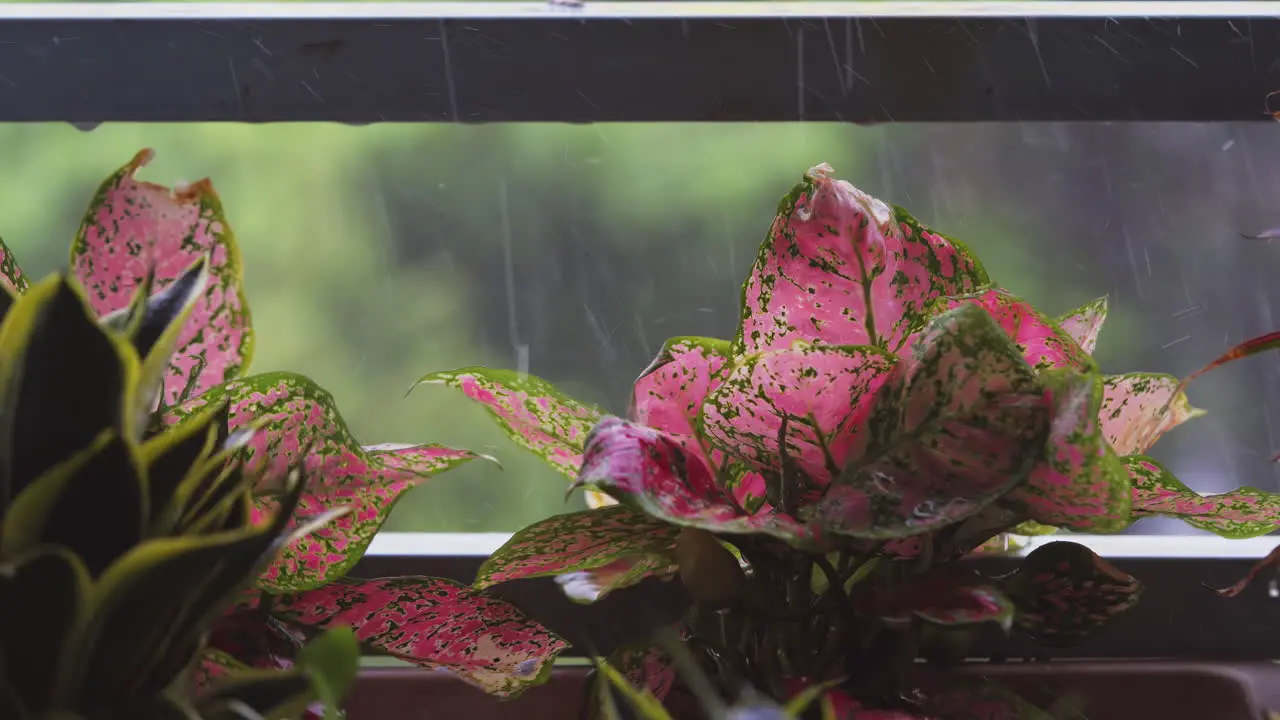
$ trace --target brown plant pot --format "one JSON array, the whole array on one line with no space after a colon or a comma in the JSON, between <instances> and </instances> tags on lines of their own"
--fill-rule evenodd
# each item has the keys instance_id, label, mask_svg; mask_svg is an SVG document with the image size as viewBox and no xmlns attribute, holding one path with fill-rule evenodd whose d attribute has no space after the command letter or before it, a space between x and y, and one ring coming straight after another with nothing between
<instances>
[{"instance_id":1,"label":"brown plant pot","mask_svg":"<svg viewBox=\"0 0 1280 720\"><path fill-rule=\"evenodd\" d=\"M1280 708L1280 666L1263 663L1184 663L1145 661L1056 661L1047 663L969 664L954 672L988 677L1039 703L1056 698L1072 698L1090 720L1266 720L1266 708ZM407 669L372 669L363 672L347 703L349 720L575 720L579 716L588 669L582 668L557 669L548 683L531 689L513 701L500 702L446 674ZM925 674L922 680L926 688L941 676Z\"/></svg>"}]
</instances>

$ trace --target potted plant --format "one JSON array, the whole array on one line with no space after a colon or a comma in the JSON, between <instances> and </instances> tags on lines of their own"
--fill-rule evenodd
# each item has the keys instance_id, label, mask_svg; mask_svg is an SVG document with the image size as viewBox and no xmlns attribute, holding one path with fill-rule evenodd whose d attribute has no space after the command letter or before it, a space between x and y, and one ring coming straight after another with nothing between
<instances>
[{"instance_id":1,"label":"potted plant","mask_svg":"<svg viewBox=\"0 0 1280 720\"><path fill-rule=\"evenodd\" d=\"M635 383L628 419L612 417L532 376L475 367L427 375L419 382L451 385L484 405L518 445L538 454L581 487L605 493L615 504L550 518L520 531L483 565L474 585L478 590L521 578L554 576L572 597L587 603L650 578L680 578L694 601L679 629L721 698L730 702L744 685L781 703L818 684L837 717L959 718L1025 716L1035 708L1014 694L949 673L926 678L916 668L916 657L963 658L966 639L975 627L990 623L1051 645L1081 642L1138 601L1142 585L1082 545L1065 540L1040 546L1008 577L984 577L962 560L1005 536L1070 530L1114 534L1144 516L1169 515L1227 537L1252 537L1277 529L1277 496L1250 488L1206 498L1192 491L1144 453L1166 432L1197 415L1177 377L1153 373L1101 374L1091 356L1108 307L1102 298L1054 320L993 283L967 247L837 179L825 164L811 169L783 200L744 286L741 321L733 339L673 338ZM618 649L607 662L660 700L676 680L666 648L643 646Z\"/></svg>"},{"instance_id":2,"label":"potted plant","mask_svg":"<svg viewBox=\"0 0 1280 720\"><path fill-rule=\"evenodd\" d=\"M429 477L482 455L432 444L361 446L349 432L331 396L307 377L285 372L247 375L254 339L239 250L217 194L208 179L173 189L134 178L153 155L146 149L100 184L71 246L71 286L106 329L163 344L163 352L151 353L140 365L146 391L133 400L127 417L134 430L183 441L199 451L211 431L227 449L202 458L222 477L247 479L254 518L276 518L285 541L259 570L255 584L210 621L210 645L203 650L201 682L236 670L288 668L308 658L305 642L337 627L350 627L363 652L391 656L429 668L443 668L497 697L509 697L546 680L564 641L505 602L455 582L425 576L345 580L400 496ZM38 301L28 283L11 251L0 243L0 282L28 308ZM303 486L289 480L296 470L310 481ZM170 315L140 314L142 307L162 309Z\"/></svg>"}]
</instances>

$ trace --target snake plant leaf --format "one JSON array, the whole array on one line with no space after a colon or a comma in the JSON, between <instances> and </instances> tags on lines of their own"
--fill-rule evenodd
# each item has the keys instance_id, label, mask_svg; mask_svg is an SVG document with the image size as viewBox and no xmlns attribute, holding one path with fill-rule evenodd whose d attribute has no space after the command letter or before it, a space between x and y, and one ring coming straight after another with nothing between
<instances>
[{"instance_id":1,"label":"snake plant leaf","mask_svg":"<svg viewBox=\"0 0 1280 720\"><path fill-rule=\"evenodd\" d=\"M1057 321L1059 326L1088 354L1092 355L1095 350L1100 333L1108 312L1108 298L1104 296L1059 317Z\"/></svg>"},{"instance_id":2,"label":"snake plant leaf","mask_svg":"<svg viewBox=\"0 0 1280 720\"><path fill-rule=\"evenodd\" d=\"M575 478L582 461L583 448L588 434L603 413L595 406L572 399L541 378L508 370L496 370L480 367L469 367L452 371L427 374L420 378L415 385L438 384L461 390L465 395L483 406L515 444L535 454L571 479Z\"/></svg>"},{"instance_id":3,"label":"snake plant leaf","mask_svg":"<svg viewBox=\"0 0 1280 720\"><path fill-rule=\"evenodd\" d=\"M1 473L7 473L7 483L0 482L0 492L12 498L50 468L85 448L105 429L128 425L129 396L136 386L139 360L130 346L106 333L98 324L73 281L54 275L33 286L13 308L0 328L0 377L4 384L5 412L1 414L8 427L0 428L0 451L8 456Z\"/></svg>"},{"instance_id":4,"label":"snake plant leaf","mask_svg":"<svg viewBox=\"0 0 1280 720\"><path fill-rule=\"evenodd\" d=\"M1014 574L1001 580L1001 586L1017 607L1015 621L1018 627L1043 644L1054 646L1072 645L1095 633L1116 616L1135 605L1142 592L1142 583L1118 569L1086 547L1075 542L1057 541L1036 548L1026 557Z\"/></svg>"},{"instance_id":5,"label":"snake plant leaf","mask_svg":"<svg viewBox=\"0 0 1280 720\"><path fill-rule=\"evenodd\" d=\"M260 717L265 720L277 718L281 720L299 717L317 696L316 688L310 675L302 669L278 670L263 670L252 669L238 671L211 684L199 694L195 704L201 720L217 718L245 718L244 708L252 709L257 715L247 717Z\"/></svg>"},{"instance_id":6,"label":"snake plant leaf","mask_svg":"<svg viewBox=\"0 0 1280 720\"><path fill-rule=\"evenodd\" d=\"M798 342L790 348L754 354L737 360L717 388L705 401L699 423L709 443L732 457L742 459L759 471L780 473L783 455L795 461L811 495L818 495L858 445L878 390L888 378L898 359L878 348L817 345Z\"/></svg>"},{"instance_id":7,"label":"snake plant leaf","mask_svg":"<svg viewBox=\"0 0 1280 720\"><path fill-rule=\"evenodd\" d=\"M253 338L247 302L243 294L241 254L216 192L208 179L174 189L135 179L135 175L155 154L149 149L141 152L102 183L88 208L70 250L71 265L97 315L107 315L128 306L136 287L154 271L156 287L164 288L181 276L200 258L208 258L209 281L185 323L166 374L163 404L175 405L243 374L252 356Z\"/></svg>"},{"instance_id":8,"label":"snake plant leaf","mask_svg":"<svg viewBox=\"0 0 1280 720\"><path fill-rule=\"evenodd\" d=\"M35 712L48 707L60 664L65 660L62 652L78 618L86 611L91 580L82 562L68 548L43 545L0 562L0 658L6 665L3 675L18 704Z\"/></svg>"},{"instance_id":9,"label":"snake plant leaf","mask_svg":"<svg viewBox=\"0 0 1280 720\"><path fill-rule=\"evenodd\" d=\"M965 304L975 304L984 308L1017 345L1030 365L1040 371L1056 368L1068 368L1093 373L1097 368L1090 355L1057 323L1037 310L1028 302L1002 289L990 288L972 294L943 298L934 305L939 313Z\"/></svg>"},{"instance_id":10,"label":"snake plant leaf","mask_svg":"<svg viewBox=\"0 0 1280 720\"><path fill-rule=\"evenodd\" d=\"M1132 478L1133 496L1133 514L1135 518L1155 516L1178 517L1189 525L1227 538L1238 539L1262 536L1280 529L1280 494L1246 486L1228 492L1209 495L1202 495L1187 487L1160 463L1146 456L1123 457L1123 464Z\"/></svg>"},{"instance_id":11,"label":"snake plant leaf","mask_svg":"<svg viewBox=\"0 0 1280 720\"><path fill-rule=\"evenodd\" d=\"M67 548L80 557L90 575L96 578L110 565L128 552L146 535L148 511L144 476L135 447L111 431L107 432L86 451L74 455L33 482L16 498L11 509L12 520L5 523L0 546L6 554L45 544L59 545ZM110 522L101 522L104 517L112 518Z\"/></svg>"},{"instance_id":12,"label":"snake plant leaf","mask_svg":"<svg viewBox=\"0 0 1280 720\"><path fill-rule=\"evenodd\" d=\"M1022 510L1032 522L1048 526L1064 527L1081 532L1116 533L1131 524L1131 493L1129 476L1106 441L1104 426L1100 419L1100 410L1104 401L1104 378L1096 373L1081 373L1069 370L1049 370L1041 374L1053 409L1047 455L1035 468L1025 483L1014 488L1003 501Z\"/></svg>"},{"instance_id":13,"label":"snake plant leaf","mask_svg":"<svg viewBox=\"0 0 1280 720\"><path fill-rule=\"evenodd\" d=\"M181 276L149 301L137 327L132 334L131 341L142 360L137 389L133 396L133 412L135 416L132 427L145 433L151 417L160 405L168 375L172 375L171 362L180 337L207 283L207 264L202 257Z\"/></svg>"},{"instance_id":14,"label":"snake plant leaf","mask_svg":"<svg viewBox=\"0 0 1280 720\"><path fill-rule=\"evenodd\" d=\"M1145 453L1163 434L1187 421L1203 415L1204 411L1192 406L1183 391L1183 385L1175 376L1153 373L1131 373L1105 377L1104 396L1100 412L1104 436L1118 455L1123 456Z\"/></svg>"},{"instance_id":15,"label":"snake plant leaf","mask_svg":"<svg viewBox=\"0 0 1280 720\"><path fill-rule=\"evenodd\" d=\"M164 420L172 425L182 425L212 405L225 402L229 408L228 428L232 434L252 428L239 463L258 479L259 507L264 513L273 510L274 495L292 467L299 466L315 478L299 506L296 523L339 506L353 508L349 514L285 550L273 563L262 579L262 588L277 592L293 592L317 587L343 576L358 561L401 495L430 477L479 456L467 451L435 445L390 445L361 447L351 434L331 395L307 378L293 373L277 372L247 377L210 390L199 398L167 411Z\"/></svg>"},{"instance_id":16,"label":"snake plant leaf","mask_svg":"<svg viewBox=\"0 0 1280 720\"><path fill-rule=\"evenodd\" d=\"M501 697L512 697L549 679L554 659L567 645L565 641L521 613L516 607L449 580L411 576L368 580L343 580L311 591L271 596L271 611L279 619L312 630L349 625L364 649L427 667L445 669L473 685Z\"/></svg>"},{"instance_id":17,"label":"snake plant leaf","mask_svg":"<svg viewBox=\"0 0 1280 720\"><path fill-rule=\"evenodd\" d=\"M255 524L250 521L252 510L246 491L236 509L238 516L211 533L150 539L110 566L95 585L92 595L94 613L79 623L79 642L68 654L75 659L65 666L61 688L79 700L78 706L89 707L108 698L157 692L147 684L172 673L155 670L188 667L198 651L200 638L290 537L283 531L303 492L303 483L297 482L281 496L281 513Z\"/></svg>"},{"instance_id":18,"label":"snake plant leaf","mask_svg":"<svg viewBox=\"0 0 1280 720\"><path fill-rule=\"evenodd\" d=\"M138 449L147 468L147 486L149 517L149 525L155 534L168 534L173 530L188 508L186 504L196 487L212 470L207 461L221 449L218 444L219 429L226 421L226 402L208 408L188 422L153 437Z\"/></svg>"},{"instance_id":19,"label":"snake plant leaf","mask_svg":"<svg viewBox=\"0 0 1280 720\"><path fill-rule=\"evenodd\" d=\"M1016 346L983 307L967 303L934 319L917 344L918 356L883 387L868 422L872 429L861 456L850 458L849 465L811 512L810 518L833 532L860 538L886 540L928 533L971 517L1024 481L1045 455L1050 429L1050 409L1033 371Z\"/></svg>"},{"instance_id":20,"label":"snake plant leaf","mask_svg":"<svg viewBox=\"0 0 1280 720\"><path fill-rule=\"evenodd\" d=\"M741 320L734 344L735 354L790 348L796 339L815 344L879 346L899 355L909 355L913 335L926 321L929 307L937 298L974 292L989 281L983 268L963 244L925 228L901 208L890 207L844 181L831 178L832 168L825 164L811 168L785 198L744 285Z\"/></svg>"},{"instance_id":21,"label":"snake plant leaf","mask_svg":"<svg viewBox=\"0 0 1280 720\"><path fill-rule=\"evenodd\" d=\"M648 577L670 575L676 570L673 555L678 528L624 506L616 506L559 515L531 525L518 532L482 564L472 587L478 590L518 579L553 576L571 576L561 586L591 586L591 600L599 599L614 590L633 585Z\"/></svg>"}]
</instances>

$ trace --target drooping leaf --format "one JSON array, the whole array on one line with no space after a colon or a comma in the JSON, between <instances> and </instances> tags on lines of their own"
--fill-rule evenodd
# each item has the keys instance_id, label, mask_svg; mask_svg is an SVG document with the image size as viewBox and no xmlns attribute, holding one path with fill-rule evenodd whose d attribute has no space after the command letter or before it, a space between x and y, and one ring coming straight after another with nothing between
<instances>
[{"instance_id":1,"label":"drooping leaf","mask_svg":"<svg viewBox=\"0 0 1280 720\"><path fill-rule=\"evenodd\" d=\"M673 553L678 528L623 506L612 506L607 508L559 515L534 524L518 532L482 564L473 587L481 589L518 579L580 574L564 582L591 585L594 600L614 590L633 585L648 577L669 575L675 571Z\"/></svg>"},{"instance_id":2,"label":"drooping leaf","mask_svg":"<svg viewBox=\"0 0 1280 720\"><path fill-rule=\"evenodd\" d=\"M1138 601L1143 586L1136 579L1122 572L1084 546L1073 542L1057 541L1039 547L1027 556L1014 574L1002 580L1003 589L1017 607L1015 622L1023 630L1043 644L1057 646L1073 644L1093 634L1113 618L1131 607Z\"/></svg>"},{"instance_id":3,"label":"drooping leaf","mask_svg":"<svg viewBox=\"0 0 1280 720\"><path fill-rule=\"evenodd\" d=\"M1228 538L1238 539L1262 536L1280 529L1280 494L1245 486L1228 492L1210 495L1202 495L1190 489L1159 463L1146 456L1123 457L1123 463L1132 479L1133 513L1134 517L1164 516L1180 518L1189 525Z\"/></svg>"},{"instance_id":4,"label":"drooping leaf","mask_svg":"<svg viewBox=\"0 0 1280 720\"><path fill-rule=\"evenodd\" d=\"M294 466L314 477L300 503L292 526L341 505L354 510L325 528L292 544L274 561L262 580L262 587L278 592L314 588L344 575L357 562L401 495L431 476L475 457L472 453L434 445L361 447L350 433L331 396L310 380L297 374L279 372L252 376L209 390L199 398L167 412L166 421L180 424L210 405L226 401L229 407L229 428L232 432L251 426L258 428L249 440L242 460L246 471L259 476L258 492L273 492ZM259 508L268 511L274 504L271 496L259 497Z\"/></svg>"},{"instance_id":5,"label":"drooping leaf","mask_svg":"<svg viewBox=\"0 0 1280 720\"><path fill-rule=\"evenodd\" d=\"M701 458L688 453L676 442L659 431L631 423L615 417L606 417L592 431L588 440L581 473L576 484L603 490L622 502L666 522L724 533L766 533L791 542L802 542L813 538L810 528L781 513L746 514L717 485L710 469Z\"/></svg>"},{"instance_id":6,"label":"drooping leaf","mask_svg":"<svg viewBox=\"0 0 1280 720\"><path fill-rule=\"evenodd\" d=\"M1247 340L1231 348L1207 365L1191 374L1182 381L1184 386L1200 376L1222 365L1257 354L1280 348L1280 331L1274 331Z\"/></svg>"},{"instance_id":7,"label":"drooping leaf","mask_svg":"<svg viewBox=\"0 0 1280 720\"><path fill-rule=\"evenodd\" d=\"M1217 589L1211 588L1219 595L1225 597L1235 597L1245 590L1263 571L1274 570L1280 563L1280 546L1277 546L1265 557L1253 565L1245 576L1232 585L1225 588Z\"/></svg>"},{"instance_id":8,"label":"drooping leaf","mask_svg":"<svg viewBox=\"0 0 1280 720\"><path fill-rule=\"evenodd\" d=\"M1083 371L1095 371L1096 367L1088 352L1054 321L1041 313L1024 300L997 287L965 296L944 298L937 303L939 309L953 309L965 303L976 304L984 308L1017 345L1030 365L1041 371L1056 368L1070 368Z\"/></svg>"},{"instance_id":9,"label":"drooping leaf","mask_svg":"<svg viewBox=\"0 0 1280 720\"><path fill-rule=\"evenodd\" d=\"M85 611L91 580L82 563L69 549L53 546L42 546L0 562L0 661L4 661L4 673L0 675L0 684L7 683L22 705L39 714L49 708L55 683L63 661L62 652L79 616Z\"/></svg>"},{"instance_id":10,"label":"drooping leaf","mask_svg":"<svg viewBox=\"0 0 1280 720\"><path fill-rule=\"evenodd\" d=\"M1098 339L1108 311L1108 298L1104 296L1082 306L1060 317L1057 321L1061 328L1068 333L1087 354L1092 355L1095 350Z\"/></svg>"},{"instance_id":11,"label":"drooping leaf","mask_svg":"<svg viewBox=\"0 0 1280 720\"><path fill-rule=\"evenodd\" d=\"M244 373L252 355L253 340L248 306L242 290L242 263L233 233L224 216L221 202L208 179L174 189L134 179L135 173L155 156L151 150L143 150L101 184L83 219L71 249L71 265L97 315L105 315L127 306L137 285L154 269L156 288L163 288L179 277L201 257L208 257L209 281L201 298L197 301L178 340L165 381L164 404L177 404Z\"/></svg>"},{"instance_id":12,"label":"drooping leaf","mask_svg":"<svg viewBox=\"0 0 1280 720\"><path fill-rule=\"evenodd\" d=\"M593 406L579 402L562 394L549 383L537 377L512 371L473 367L425 375L414 384L442 384L462 390L468 397L482 404L516 444L534 453L571 479L575 477L581 464L583 447L590 429L602 416L602 412Z\"/></svg>"},{"instance_id":13,"label":"drooping leaf","mask_svg":"<svg viewBox=\"0 0 1280 720\"><path fill-rule=\"evenodd\" d=\"M402 577L357 581L341 581L316 590L272 597L272 612L285 621L314 629L350 625L364 648L428 667L446 669L472 684L498 696L511 697L549 678L554 658L566 645L565 641L520 613L514 606L479 593L452 581L422 577Z\"/></svg>"},{"instance_id":14,"label":"drooping leaf","mask_svg":"<svg viewBox=\"0 0 1280 720\"><path fill-rule=\"evenodd\" d=\"M1052 371L1042 376L1047 382L1053 416L1051 422L1047 456L1032 472L1027 481L1009 493L1008 502L1021 509L1035 522L1086 532L1115 532L1129 526L1131 501L1129 477L1107 445L1099 415L1104 396L1103 379L1100 375Z\"/></svg>"},{"instance_id":15,"label":"drooping leaf","mask_svg":"<svg viewBox=\"0 0 1280 720\"><path fill-rule=\"evenodd\" d=\"M794 340L833 345L876 345L900 354L908 354L911 333L924 323L927 309L936 298L973 292L988 282L984 269L962 244L925 228L901 208L892 208L842 180L831 179L832 168L824 163L811 169L783 200L743 289L742 316L734 347L736 353L790 348Z\"/></svg>"},{"instance_id":16,"label":"drooping leaf","mask_svg":"<svg viewBox=\"0 0 1280 720\"><path fill-rule=\"evenodd\" d=\"M28 281L18 264L12 250L0 239L0 283L15 295L25 293L28 288Z\"/></svg>"},{"instance_id":17,"label":"drooping leaf","mask_svg":"<svg viewBox=\"0 0 1280 720\"><path fill-rule=\"evenodd\" d=\"M1032 370L1010 339L982 307L968 303L935 318L919 342L916 362L903 366L881 390L869 420L869 439L861 455L854 457L811 512L813 520L834 532L867 539L892 539L927 533L970 517L1026 479L1045 454L1050 423L1049 406Z\"/></svg>"},{"instance_id":18,"label":"drooping leaf","mask_svg":"<svg viewBox=\"0 0 1280 720\"><path fill-rule=\"evenodd\" d=\"M1178 379L1170 375L1151 373L1130 373L1125 375L1107 376L1104 380L1104 394L1100 414L1104 436L1118 455L1124 456L1144 453L1166 432L1187 421L1203 415L1204 411L1191 406Z\"/></svg>"},{"instance_id":19,"label":"drooping leaf","mask_svg":"<svg viewBox=\"0 0 1280 720\"><path fill-rule=\"evenodd\" d=\"M781 472L782 451L778 438L786 421L786 455L796 462L803 475L821 487L826 485L858 445L878 389L888 379L897 358L877 348L798 344L791 348L755 354L737 361L717 389L707 398L698 423L711 445L764 471Z\"/></svg>"}]
</instances>

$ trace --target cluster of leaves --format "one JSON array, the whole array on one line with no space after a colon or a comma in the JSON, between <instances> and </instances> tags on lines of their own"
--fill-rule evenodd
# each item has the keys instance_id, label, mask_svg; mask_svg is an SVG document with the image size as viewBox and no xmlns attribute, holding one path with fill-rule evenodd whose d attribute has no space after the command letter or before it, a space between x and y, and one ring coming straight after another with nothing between
<instances>
[{"instance_id":1,"label":"cluster of leaves","mask_svg":"<svg viewBox=\"0 0 1280 720\"><path fill-rule=\"evenodd\" d=\"M400 496L432 475L481 456L436 444L361 446L350 433L330 395L306 377L284 371L247 376L254 340L251 316L242 287L241 255L217 194L208 180L172 189L134 178L153 153L144 151L100 184L70 248L76 296L105 327L165 344L162 353L148 354L135 371L145 380L125 415L128 432L180 439L181 449L220 478L252 478L248 496L240 485L218 484L226 494L203 499L222 512L246 512L257 525L271 518L286 541L259 571L254 590L239 593L217 618L199 673L201 683L236 670L288 668L304 658L304 641L334 627L350 627L364 652L390 655L430 668L443 668L496 695L508 696L545 679L564 642L508 604L452 581L418 576L355 581L344 577L362 555ZM67 380L84 371L119 391L113 365L94 357L85 365L45 365L72 406L41 406L52 424L77 416L83 382ZM9 249L1 247L0 273L15 296L27 292L27 282ZM163 512L166 522L190 522L190 518L154 499L163 489L150 477L148 511ZM138 310L148 298L175 321L162 326ZM182 467L170 490L198 481ZM150 458L135 452L124 457L141 468ZM118 489L101 483L93 488L95 499ZM25 431L34 445L44 441L33 424ZM289 481L295 469L311 480L304 486ZM193 588L210 580L192 575Z\"/></svg>"},{"instance_id":2,"label":"cluster of leaves","mask_svg":"<svg viewBox=\"0 0 1280 720\"><path fill-rule=\"evenodd\" d=\"M275 511L254 519L251 471L225 462L251 435L225 433L225 405L214 405L179 429L149 429L146 422L179 332L208 276L201 259L155 297L141 291L123 312L100 323L75 280L56 274L17 294L0 288L0 635L0 716L17 720L59 717L114 718L243 718L246 708L264 717L297 717L315 699L333 703L354 679L359 648L350 632L330 632L304 648L298 667L284 672L235 674L191 696L190 673L205 634L283 545L329 522L343 511L329 511L292 530L287 523L305 488L296 471L290 474Z\"/></svg>"},{"instance_id":3,"label":"cluster of leaves","mask_svg":"<svg viewBox=\"0 0 1280 720\"><path fill-rule=\"evenodd\" d=\"M1278 527L1280 496L1249 488L1207 497L1192 491L1145 453L1165 432L1196 416L1179 378L1155 373L1102 374L1091 357L1108 308L1105 297L1055 319L993 284L968 248L838 179L826 165L812 168L784 199L743 288L741 321L733 340L673 337L635 383L627 419L571 399L538 377L474 367L424 376L419 382L452 385L485 406L516 443L537 454L579 486L605 493L617 504L550 518L518 533L482 567L475 588L527 577L556 576L575 599L590 601L648 578L682 577L701 609L725 609L711 630L689 621L695 639L714 645L718 675L736 674L781 699L784 677L863 677L850 692L873 703L906 691L901 680L867 671L887 652L915 653L918 631L998 621L1052 644L1078 641L1136 602L1142 586L1079 544L1063 541L1039 547L1010 578L980 578L954 562L1015 533L1118 532L1144 516L1168 515L1226 537L1257 537ZM658 695L672 679L655 653L631 648L612 662Z\"/></svg>"}]
</instances>

